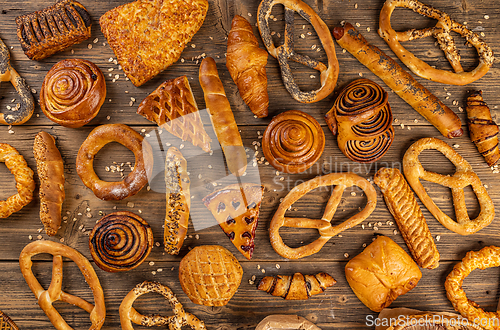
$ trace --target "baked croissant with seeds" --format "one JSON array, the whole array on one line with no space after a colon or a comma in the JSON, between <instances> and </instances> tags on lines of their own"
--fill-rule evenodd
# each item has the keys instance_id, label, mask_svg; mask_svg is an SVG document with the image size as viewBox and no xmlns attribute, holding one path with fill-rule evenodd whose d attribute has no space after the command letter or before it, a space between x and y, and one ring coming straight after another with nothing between
<instances>
[{"instance_id":1,"label":"baked croissant with seeds","mask_svg":"<svg viewBox=\"0 0 500 330\"><path fill-rule=\"evenodd\" d=\"M288 300L305 300L314 295L324 292L325 289L334 285L336 281L333 277L326 273L320 273L313 275L304 275L300 273L296 273L292 276L277 275L273 277L269 276L265 277L259 282L258 289L269 293L274 296L278 296Z\"/></svg>"},{"instance_id":2,"label":"baked croissant with seeds","mask_svg":"<svg viewBox=\"0 0 500 330\"><path fill-rule=\"evenodd\" d=\"M482 91L473 91L467 99L467 105L466 109L468 118L468 123L470 138L486 161L489 167L497 163L500 157L500 151L498 147L499 140L498 137L499 129L496 123L492 119L490 109L484 101L482 95Z\"/></svg>"},{"instance_id":3,"label":"baked croissant with seeds","mask_svg":"<svg viewBox=\"0 0 500 330\"><path fill-rule=\"evenodd\" d=\"M226 65L232 78L236 84L243 100L257 117L262 118L268 116L268 107L269 101L267 89L267 81L266 68L268 53L263 49L259 48L257 39L254 35L250 23L243 17L238 15L233 18L230 32L228 37L227 50Z\"/></svg>"}]
</instances>

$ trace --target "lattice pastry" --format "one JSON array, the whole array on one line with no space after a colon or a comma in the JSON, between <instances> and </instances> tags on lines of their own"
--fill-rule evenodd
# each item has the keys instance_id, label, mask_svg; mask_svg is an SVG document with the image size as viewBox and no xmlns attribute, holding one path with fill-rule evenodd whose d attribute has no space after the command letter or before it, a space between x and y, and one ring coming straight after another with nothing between
<instances>
[{"instance_id":1,"label":"lattice pastry","mask_svg":"<svg viewBox=\"0 0 500 330\"><path fill-rule=\"evenodd\" d=\"M171 80L166 81L140 103L137 113L149 120L157 123L159 127L163 128L172 134L201 148L207 153L211 150L210 145L211 139L204 129L198 109L197 104L186 76L182 76Z\"/></svg>"},{"instance_id":2,"label":"lattice pastry","mask_svg":"<svg viewBox=\"0 0 500 330\"><path fill-rule=\"evenodd\" d=\"M91 18L85 7L78 2L73 0L62 0L51 6L39 11L20 16L16 18L17 28L17 35L23 50L28 57L33 60L41 60L49 56L70 46L90 38L91 34Z\"/></svg>"},{"instance_id":3,"label":"lattice pastry","mask_svg":"<svg viewBox=\"0 0 500 330\"><path fill-rule=\"evenodd\" d=\"M1 311L0 312L0 330L19 330L19 329L15 323L10 319L10 317L5 314Z\"/></svg>"},{"instance_id":4,"label":"lattice pastry","mask_svg":"<svg viewBox=\"0 0 500 330\"><path fill-rule=\"evenodd\" d=\"M208 306L225 306L236 292L241 282L243 270L237 259L226 249L221 246L215 245L196 246L181 260L179 268L179 279L183 290L193 303Z\"/></svg>"},{"instance_id":5,"label":"lattice pastry","mask_svg":"<svg viewBox=\"0 0 500 330\"><path fill-rule=\"evenodd\" d=\"M336 100L332 108L325 116L330 129L334 135L337 135L337 142L340 149L346 157L354 161L365 163L374 162L381 158L388 150L391 145L394 138L394 130L392 126L392 114L390 106L388 102L388 96L381 86L370 80L366 79L357 79L344 88Z\"/></svg>"},{"instance_id":6,"label":"lattice pastry","mask_svg":"<svg viewBox=\"0 0 500 330\"><path fill-rule=\"evenodd\" d=\"M254 249L255 232L257 227L260 209L263 193L263 186L257 184L245 183L241 185L237 184L230 185L222 189L216 191L205 197L203 201L218 222L221 228L236 247L247 259L251 259Z\"/></svg>"}]
</instances>

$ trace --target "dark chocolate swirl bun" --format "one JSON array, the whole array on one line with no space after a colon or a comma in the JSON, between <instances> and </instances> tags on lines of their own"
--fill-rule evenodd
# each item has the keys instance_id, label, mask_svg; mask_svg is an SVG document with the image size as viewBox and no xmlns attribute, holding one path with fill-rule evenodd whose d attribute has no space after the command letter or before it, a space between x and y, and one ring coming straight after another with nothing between
<instances>
[{"instance_id":1,"label":"dark chocolate swirl bun","mask_svg":"<svg viewBox=\"0 0 500 330\"><path fill-rule=\"evenodd\" d=\"M313 165L319 158L323 152L325 143L325 137L321 127L315 119L306 113L296 110L291 110L282 113L274 117L266 129L263 138L262 146L264 155L271 165L281 172L290 173L298 173L304 171Z\"/></svg>"},{"instance_id":2,"label":"dark chocolate swirl bun","mask_svg":"<svg viewBox=\"0 0 500 330\"><path fill-rule=\"evenodd\" d=\"M388 101L388 96L381 86L370 80L366 79L357 79L344 88L337 98L331 110L327 113L326 118L328 124L333 133L337 135L337 140L340 150L350 159L354 161L365 163L373 162L381 158L388 150L394 138L394 130L392 126L392 113Z\"/></svg>"},{"instance_id":3,"label":"dark chocolate swirl bun","mask_svg":"<svg viewBox=\"0 0 500 330\"><path fill-rule=\"evenodd\" d=\"M92 231L89 240L89 245L91 254L97 266L106 271L111 272L127 271L138 267L147 257L151 251L154 242L152 230L147 222L133 213L129 212L114 212L103 217L97 222Z\"/></svg>"}]
</instances>

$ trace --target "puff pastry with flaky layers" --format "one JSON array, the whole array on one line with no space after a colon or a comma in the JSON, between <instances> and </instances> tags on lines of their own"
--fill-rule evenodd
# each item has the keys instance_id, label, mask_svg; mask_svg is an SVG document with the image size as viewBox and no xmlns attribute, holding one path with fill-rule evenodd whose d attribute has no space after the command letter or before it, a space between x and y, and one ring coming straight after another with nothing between
<instances>
[{"instance_id":1,"label":"puff pastry with flaky layers","mask_svg":"<svg viewBox=\"0 0 500 330\"><path fill-rule=\"evenodd\" d=\"M208 2L204 0L178 0L166 1L158 0L150 1L138 0L133 2L119 6L105 13L99 20L102 32L108 41L125 73L135 86L140 86L177 61L186 45L203 24L208 8Z\"/></svg>"}]
</instances>

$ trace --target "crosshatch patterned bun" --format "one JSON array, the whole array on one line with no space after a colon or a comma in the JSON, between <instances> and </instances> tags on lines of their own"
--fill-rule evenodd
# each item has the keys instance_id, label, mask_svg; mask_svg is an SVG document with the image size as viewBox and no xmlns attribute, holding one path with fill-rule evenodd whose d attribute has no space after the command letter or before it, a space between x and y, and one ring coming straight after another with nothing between
<instances>
[{"instance_id":1,"label":"crosshatch patterned bun","mask_svg":"<svg viewBox=\"0 0 500 330\"><path fill-rule=\"evenodd\" d=\"M105 271L112 272L128 271L137 267L147 258L153 246L154 242L152 230L147 222L137 215L131 212L124 211L111 213L103 217L97 222L92 231L89 238L89 246L92 257L98 266Z\"/></svg>"},{"instance_id":2,"label":"crosshatch patterned bun","mask_svg":"<svg viewBox=\"0 0 500 330\"><path fill-rule=\"evenodd\" d=\"M1 311L0 312L0 330L19 330L19 329L15 323L10 319L10 317L5 314Z\"/></svg>"},{"instance_id":3,"label":"crosshatch patterned bun","mask_svg":"<svg viewBox=\"0 0 500 330\"><path fill-rule=\"evenodd\" d=\"M183 290L193 303L208 306L225 306L236 292L241 282L243 270L238 261L230 251L221 246L214 245L197 246L193 249L181 260L179 270L179 279Z\"/></svg>"}]
</instances>

